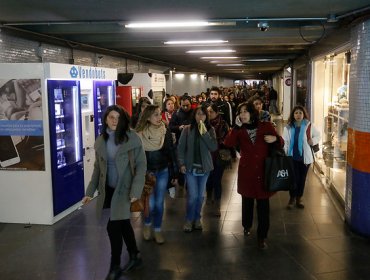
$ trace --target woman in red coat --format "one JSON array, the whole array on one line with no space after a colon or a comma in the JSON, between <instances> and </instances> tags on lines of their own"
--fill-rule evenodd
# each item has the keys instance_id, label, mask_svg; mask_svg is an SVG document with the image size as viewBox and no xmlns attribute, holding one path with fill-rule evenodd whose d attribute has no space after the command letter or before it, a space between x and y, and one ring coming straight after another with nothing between
<instances>
[{"instance_id":1,"label":"woman in red coat","mask_svg":"<svg viewBox=\"0 0 370 280\"><path fill-rule=\"evenodd\" d=\"M236 114L236 125L229 133L224 141L225 145L231 147L239 147L241 156L238 169L238 192L242 197L242 224L244 228L244 234L249 236L253 221L254 200L257 200L257 207L258 225L257 229L258 245L261 249L266 248L266 240L269 227L269 199L274 193L265 191L264 182L264 161L268 155L270 143L279 147L283 147L284 140L279 136L271 123L259 121L259 115L252 103L243 103L238 106Z\"/></svg>"}]
</instances>

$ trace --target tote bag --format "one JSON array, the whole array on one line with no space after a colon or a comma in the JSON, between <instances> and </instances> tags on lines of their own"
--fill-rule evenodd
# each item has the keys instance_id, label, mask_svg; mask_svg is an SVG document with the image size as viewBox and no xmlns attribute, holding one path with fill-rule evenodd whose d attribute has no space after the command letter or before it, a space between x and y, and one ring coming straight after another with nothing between
<instances>
[{"instance_id":1,"label":"tote bag","mask_svg":"<svg viewBox=\"0 0 370 280\"><path fill-rule=\"evenodd\" d=\"M271 192L282 191L287 191L295 189L294 173L293 166L293 161L292 157L286 155L282 149L274 149L270 156L266 158L265 163L265 186L267 191Z\"/></svg>"}]
</instances>

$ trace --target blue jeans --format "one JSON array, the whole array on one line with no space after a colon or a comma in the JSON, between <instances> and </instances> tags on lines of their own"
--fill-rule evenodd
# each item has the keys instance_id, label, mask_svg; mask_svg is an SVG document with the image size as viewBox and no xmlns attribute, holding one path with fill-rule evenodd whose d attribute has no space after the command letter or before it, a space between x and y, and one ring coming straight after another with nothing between
<instances>
[{"instance_id":1,"label":"blue jeans","mask_svg":"<svg viewBox=\"0 0 370 280\"><path fill-rule=\"evenodd\" d=\"M206 185L209 174L209 171L202 176L195 176L190 172L186 172L187 198L186 220L190 222L197 221L195 220L200 220L201 216L200 213L201 213Z\"/></svg>"},{"instance_id":2,"label":"blue jeans","mask_svg":"<svg viewBox=\"0 0 370 280\"><path fill-rule=\"evenodd\" d=\"M145 224L149 224L153 223L153 228L159 230L161 227L163 215L164 207L164 198L167 192L167 187L168 179L169 175L168 168L163 169L154 173L156 180L156 184L154 188L153 192L150 196L149 201L149 216L145 218Z\"/></svg>"}]
</instances>

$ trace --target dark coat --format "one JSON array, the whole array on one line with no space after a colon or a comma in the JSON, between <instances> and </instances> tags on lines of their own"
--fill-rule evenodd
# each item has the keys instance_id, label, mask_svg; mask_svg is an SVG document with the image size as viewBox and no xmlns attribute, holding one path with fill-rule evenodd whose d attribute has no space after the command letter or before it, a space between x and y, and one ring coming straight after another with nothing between
<instances>
[{"instance_id":1,"label":"dark coat","mask_svg":"<svg viewBox=\"0 0 370 280\"><path fill-rule=\"evenodd\" d=\"M238 193L246 197L260 199L267 199L275 193L265 191L264 184L264 163L269 151L269 145L276 145L283 148L284 142L282 137L278 136L276 130L270 122L258 122L256 140L254 144L252 142L245 127L236 127L231 130L227 136L224 142L225 145L231 147L239 147L241 156L238 169ZM278 137L278 140L273 144L269 144L264 141L264 135L273 135Z\"/></svg>"}]
</instances>

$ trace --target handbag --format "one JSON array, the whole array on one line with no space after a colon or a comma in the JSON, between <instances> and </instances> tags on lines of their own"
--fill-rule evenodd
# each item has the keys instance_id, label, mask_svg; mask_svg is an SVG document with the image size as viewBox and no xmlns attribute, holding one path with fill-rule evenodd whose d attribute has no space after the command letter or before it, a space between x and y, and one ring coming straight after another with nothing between
<instances>
[{"instance_id":1,"label":"handbag","mask_svg":"<svg viewBox=\"0 0 370 280\"><path fill-rule=\"evenodd\" d=\"M231 153L229 149L220 149L218 150L217 159L217 163L221 166L226 168L227 167L231 167L232 158Z\"/></svg>"},{"instance_id":2,"label":"handbag","mask_svg":"<svg viewBox=\"0 0 370 280\"><path fill-rule=\"evenodd\" d=\"M145 217L149 217L149 198L156 184L156 178L154 174L150 172L147 172L145 176L145 181L142 193L140 198L131 203L130 207L130 211L133 212L143 212ZM128 153L131 172L133 177L135 174L134 160L131 149Z\"/></svg>"},{"instance_id":3,"label":"handbag","mask_svg":"<svg viewBox=\"0 0 370 280\"><path fill-rule=\"evenodd\" d=\"M313 153L317 153L320 149L319 144L314 144L316 145L310 145L311 149ZM311 125L310 123L306 131L307 135L307 139L312 139L311 132Z\"/></svg>"},{"instance_id":4,"label":"handbag","mask_svg":"<svg viewBox=\"0 0 370 280\"><path fill-rule=\"evenodd\" d=\"M265 159L265 186L266 190L270 192L283 191L289 191L295 188L294 172L293 165L293 161L292 157L285 155L284 149L278 149L274 148L270 156Z\"/></svg>"}]
</instances>

